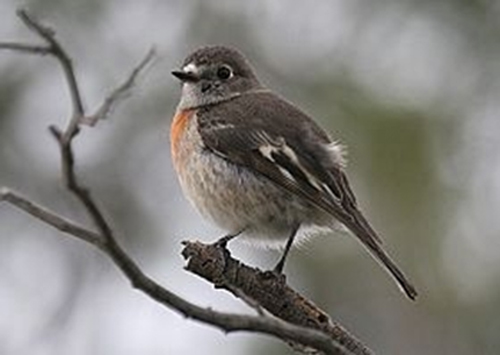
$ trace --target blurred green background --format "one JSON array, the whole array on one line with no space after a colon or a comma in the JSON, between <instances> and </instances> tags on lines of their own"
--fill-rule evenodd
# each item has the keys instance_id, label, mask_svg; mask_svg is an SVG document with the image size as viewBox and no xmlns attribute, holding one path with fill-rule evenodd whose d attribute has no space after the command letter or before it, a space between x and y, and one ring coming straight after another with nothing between
<instances>
[{"instance_id":1,"label":"blurred green background","mask_svg":"<svg viewBox=\"0 0 500 355\"><path fill-rule=\"evenodd\" d=\"M85 128L75 143L78 171L100 202L124 246L148 273L172 290L198 304L222 310L252 313L238 301L182 270L181 239L215 240L222 232L201 219L182 196L170 163L168 129L179 95L179 85L169 74L193 48L206 44L235 45L248 56L265 84L282 94L312 115L349 149L349 176L364 211L385 240L385 245L421 292L416 304L408 301L354 239L343 235L318 237L292 253L287 266L288 281L348 328L379 354L500 354L500 1L337 0L329 1L144 1L120 0L78 1L62 0L26 1L0 1L0 40L38 41L15 17L16 7L24 6L53 27L74 60L88 110L92 111L110 89L120 82L153 44L160 55L140 81L132 97L95 128ZM67 237L4 204L0 206L0 354L292 354L291 350L276 339L247 333L226 335L210 327L193 322L161 307L131 288L108 259L87 245ZM46 126L65 123L71 111L63 75L54 60L4 51L0 52L0 186L8 186L80 223L89 223L79 206L63 188L59 176L59 154ZM245 262L263 267L272 266L280 254L234 242L230 249Z\"/></svg>"}]
</instances>

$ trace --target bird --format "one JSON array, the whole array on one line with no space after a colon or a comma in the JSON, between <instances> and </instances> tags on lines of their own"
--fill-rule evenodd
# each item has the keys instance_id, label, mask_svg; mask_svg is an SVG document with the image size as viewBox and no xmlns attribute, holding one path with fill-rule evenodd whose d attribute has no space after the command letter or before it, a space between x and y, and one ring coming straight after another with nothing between
<instances>
[{"instance_id":1,"label":"bird","mask_svg":"<svg viewBox=\"0 0 500 355\"><path fill-rule=\"evenodd\" d=\"M336 230L343 228L351 232L380 264L386 269L410 300L416 300L416 289L384 249L380 237L363 215L347 178L344 147L335 140L306 113L262 84L246 57L237 48L220 45L212 45L196 49L185 58L181 67L170 73L181 82L181 94L170 128L170 138L172 161L184 194L200 213L228 233L218 241L224 245L237 236L272 246L285 247L274 271L281 275L288 254L293 244L322 230Z\"/></svg>"}]
</instances>

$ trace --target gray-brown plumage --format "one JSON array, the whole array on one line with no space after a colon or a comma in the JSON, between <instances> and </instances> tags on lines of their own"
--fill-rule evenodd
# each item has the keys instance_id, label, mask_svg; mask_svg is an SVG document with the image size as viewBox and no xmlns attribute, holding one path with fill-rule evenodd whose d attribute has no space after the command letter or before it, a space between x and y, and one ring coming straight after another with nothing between
<instances>
[{"instance_id":1,"label":"gray-brown plumage","mask_svg":"<svg viewBox=\"0 0 500 355\"><path fill-rule=\"evenodd\" d=\"M281 271L288 251L296 235L303 236L308 230L338 227L339 222L350 230L390 273L411 300L417 296L416 290L382 248L380 238L361 213L344 171L344 161L341 148L307 115L290 103L265 88L260 84L247 61L238 51L224 47L207 47L196 51L186 59L182 71L173 72L183 83L183 93L172 128L172 142L174 161L184 191L199 210L232 235L241 235L271 242L287 241L285 251L276 268Z\"/></svg>"}]
</instances>

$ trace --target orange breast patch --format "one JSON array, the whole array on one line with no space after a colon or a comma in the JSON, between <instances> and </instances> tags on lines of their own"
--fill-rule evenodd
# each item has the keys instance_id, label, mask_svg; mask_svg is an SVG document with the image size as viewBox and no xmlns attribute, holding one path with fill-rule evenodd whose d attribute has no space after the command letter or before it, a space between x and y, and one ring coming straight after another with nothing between
<instances>
[{"instance_id":1,"label":"orange breast patch","mask_svg":"<svg viewBox=\"0 0 500 355\"><path fill-rule=\"evenodd\" d=\"M194 112L193 110L182 110L175 115L172 122L171 127L170 133L171 143L171 149L172 155L175 161L177 156L179 143L187 127L187 125Z\"/></svg>"}]
</instances>

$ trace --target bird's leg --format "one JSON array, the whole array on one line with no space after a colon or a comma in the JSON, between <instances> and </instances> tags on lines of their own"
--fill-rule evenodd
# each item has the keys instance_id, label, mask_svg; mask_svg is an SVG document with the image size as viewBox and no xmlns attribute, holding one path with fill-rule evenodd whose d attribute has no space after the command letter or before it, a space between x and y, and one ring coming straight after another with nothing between
<instances>
[{"instance_id":1,"label":"bird's leg","mask_svg":"<svg viewBox=\"0 0 500 355\"><path fill-rule=\"evenodd\" d=\"M215 246L220 247L225 249L227 245L227 243L233 239L241 234L245 229L243 229L235 233L230 233L218 239L214 244Z\"/></svg>"},{"instance_id":2,"label":"bird's leg","mask_svg":"<svg viewBox=\"0 0 500 355\"><path fill-rule=\"evenodd\" d=\"M300 225L300 224L293 227L291 232L289 236L283 253L280 259L274 268L274 272L278 274L282 274L286 259L288 254L290 250Z\"/></svg>"}]
</instances>

